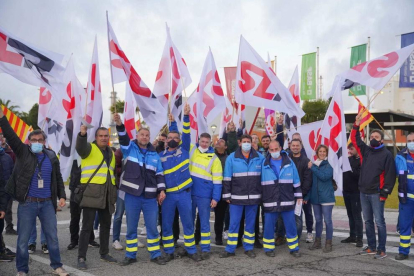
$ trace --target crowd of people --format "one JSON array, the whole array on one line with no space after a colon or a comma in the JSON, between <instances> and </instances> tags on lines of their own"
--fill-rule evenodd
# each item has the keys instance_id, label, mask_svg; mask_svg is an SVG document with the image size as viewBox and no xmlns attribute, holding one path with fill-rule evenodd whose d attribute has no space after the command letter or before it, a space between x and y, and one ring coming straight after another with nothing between
<instances>
[{"instance_id":1,"label":"crowd of people","mask_svg":"<svg viewBox=\"0 0 414 276\"><path fill-rule=\"evenodd\" d=\"M189 107L186 103L184 110L182 134L178 130L177 124L171 116L168 134L161 134L153 144L150 140L150 129L144 128L138 129L135 140L130 139L119 115L114 115L120 143L120 149L109 148L109 130L103 127L97 129L94 143L87 143L87 126L82 126L76 141L76 150L81 159L80 165L74 160L70 180L70 243L66 249L72 250L78 247L77 269L87 270L87 247L99 247L100 260L112 263L119 262L109 254L111 224L113 233L112 248L125 251L125 258L118 263L123 267L137 262L137 248L144 246L138 239L137 229L141 212L144 218L147 238L146 245L152 263L161 265L186 256L196 262L210 258L211 245L210 212L214 208L215 217L214 228L216 245L226 244L219 258L235 257L236 248L242 246L247 257L256 258L255 248L262 248L268 257L275 257L275 247L287 243L291 255L296 258L301 256L299 242L302 234L304 213L309 250L322 250L325 254L333 251L333 229L332 214L337 186L333 178L334 171L327 159L330 147L321 144L315 151L315 158L306 156L299 132L294 134L287 150L284 151L283 118L277 122L274 136L261 136L244 134L242 129L237 130L234 123L230 122L224 135L212 145L212 137L207 133L199 134L197 145L191 144ZM55 275L69 275L62 267L57 231L56 210L65 206L67 197L61 173L57 154L45 146L47 137L40 129L30 132L27 145L19 139L0 108L0 125L3 136L0 140L0 261L16 261L17 275L26 275L29 270L29 252L34 252L36 240L36 218L40 219L42 251L49 254L51 266ZM385 258L387 233L384 215L384 202L393 189L398 175L400 248L396 260L408 259L414 215L414 132L407 135L407 146L394 158L384 145L384 134L378 129L370 133L370 142L367 146L360 137L359 127L361 116L357 115L351 134L352 143L348 147L352 171L343 173L343 196L349 220L350 234L340 243L354 243L361 248L360 255L374 255L375 260ZM17 253L6 248L2 236L5 219L7 224L6 234L17 234ZM13 229L11 210L13 200L18 201L17 218L17 232ZM120 232L124 212L127 226L125 245L121 243ZM94 239L94 221L99 222L99 245ZM184 247L177 246L180 230L179 221L183 229ZM363 216L366 228L367 246L363 247ZM321 241L324 224L326 232L324 246ZM378 231L378 244L375 231L374 218ZM261 234L260 221L263 225Z\"/></svg>"}]
</instances>

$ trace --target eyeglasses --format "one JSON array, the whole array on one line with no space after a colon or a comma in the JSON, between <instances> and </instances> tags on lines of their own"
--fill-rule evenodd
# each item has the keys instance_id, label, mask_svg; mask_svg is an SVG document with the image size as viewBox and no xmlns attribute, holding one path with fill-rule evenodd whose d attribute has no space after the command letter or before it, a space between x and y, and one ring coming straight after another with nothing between
<instances>
[{"instance_id":1,"label":"eyeglasses","mask_svg":"<svg viewBox=\"0 0 414 276\"><path fill-rule=\"evenodd\" d=\"M33 143L42 143L46 140L42 139L31 139L30 142Z\"/></svg>"}]
</instances>

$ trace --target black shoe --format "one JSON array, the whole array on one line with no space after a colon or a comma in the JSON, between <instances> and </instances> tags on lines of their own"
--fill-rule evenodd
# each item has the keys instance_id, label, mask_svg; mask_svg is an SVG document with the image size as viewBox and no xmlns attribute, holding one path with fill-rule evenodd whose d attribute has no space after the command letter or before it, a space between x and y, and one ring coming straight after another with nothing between
<instances>
[{"instance_id":1,"label":"black shoe","mask_svg":"<svg viewBox=\"0 0 414 276\"><path fill-rule=\"evenodd\" d=\"M356 243L357 241L355 237L349 237L343 240L341 240L341 243Z\"/></svg>"},{"instance_id":2,"label":"black shoe","mask_svg":"<svg viewBox=\"0 0 414 276\"><path fill-rule=\"evenodd\" d=\"M95 241L91 241L93 242L90 242L88 246L94 248L99 248L100 246L100 244Z\"/></svg>"},{"instance_id":3,"label":"black shoe","mask_svg":"<svg viewBox=\"0 0 414 276\"><path fill-rule=\"evenodd\" d=\"M195 254L187 254L187 256L191 259L196 262L198 262L202 260L201 256L197 253L193 253Z\"/></svg>"},{"instance_id":4,"label":"black shoe","mask_svg":"<svg viewBox=\"0 0 414 276\"><path fill-rule=\"evenodd\" d=\"M14 257L12 258L16 257L16 253L7 248L5 250L5 254L10 257Z\"/></svg>"},{"instance_id":5,"label":"black shoe","mask_svg":"<svg viewBox=\"0 0 414 276\"><path fill-rule=\"evenodd\" d=\"M8 256L5 252L4 253L0 253L0 262L11 262L13 261L13 257Z\"/></svg>"},{"instance_id":6,"label":"black shoe","mask_svg":"<svg viewBox=\"0 0 414 276\"><path fill-rule=\"evenodd\" d=\"M153 262L159 265L164 265L166 264L166 260L160 256L158 257L157 257L153 259L151 259L151 262Z\"/></svg>"},{"instance_id":7,"label":"black shoe","mask_svg":"<svg viewBox=\"0 0 414 276\"><path fill-rule=\"evenodd\" d=\"M45 254L49 254L49 250L48 249L47 244L43 244L41 248L43 253Z\"/></svg>"},{"instance_id":8,"label":"black shoe","mask_svg":"<svg viewBox=\"0 0 414 276\"><path fill-rule=\"evenodd\" d=\"M35 253L36 249L36 245L34 244L30 244L28 247L28 253L31 254Z\"/></svg>"},{"instance_id":9,"label":"black shoe","mask_svg":"<svg viewBox=\"0 0 414 276\"><path fill-rule=\"evenodd\" d=\"M187 252L184 248L177 248L179 249L175 251L175 253L174 257L179 258L183 258L181 257L187 256L188 253Z\"/></svg>"},{"instance_id":10,"label":"black shoe","mask_svg":"<svg viewBox=\"0 0 414 276\"><path fill-rule=\"evenodd\" d=\"M256 256L256 254L252 251L254 250L248 250L250 251L245 251L245 253L247 256L251 258L255 258Z\"/></svg>"},{"instance_id":11,"label":"black shoe","mask_svg":"<svg viewBox=\"0 0 414 276\"><path fill-rule=\"evenodd\" d=\"M118 261L110 255L108 254L104 254L106 255L101 255L100 259L107 262L111 263L115 263Z\"/></svg>"},{"instance_id":12,"label":"black shoe","mask_svg":"<svg viewBox=\"0 0 414 276\"><path fill-rule=\"evenodd\" d=\"M395 256L395 260L403 260L408 259L408 255L402 254L400 253Z\"/></svg>"},{"instance_id":13,"label":"black shoe","mask_svg":"<svg viewBox=\"0 0 414 276\"><path fill-rule=\"evenodd\" d=\"M171 261L171 260L175 259L175 258L174 254L167 254L164 256L164 260L167 262Z\"/></svg>"},{"instance_id":14,"label":"black shoe","mask_svg":"<svg viewBox=\"0 0 414 276\"><path fill-rule=\"evenodd\" d=\"M123 261L119 264L122 266L126 266L137 262L137 259L129 258L130 257L125 257Z\"/></svg>"},{"instance_id":15,"label":"black shoe","mask_svg":"<svg viewBox=\"0 0 414 276\"><path fill-rule=\"evenodd\" d=\"M224 258L233 257L235 256L235 253L230 253L226 251L222 252L219 256L220 258Z\"/></svg>"},{"instance_id":16,"label":"black shoe","mask_svg":"<svg viewBox=\"0 0 414 276\"><path fill-rule=\"evenodd\" d=\"M210 258L211 255L210 252L202 252L201 255L202 260L206 260Z\"/></svg>"},{"instance_id":17,"label":"black shoe","mask_svg":"<svg viewBox=\"0 0 414 276\"><path fill-rule=\"evenodd\" d=\"M6 229L6 235L17 235L18 234L17 231L12 228L8 229Z\"/></svg>"},{"instance_id":18,"label":"black shoe","mask_svg":"<svg viewBox=\"0 0 414 276\"><path fill-rule=\"evenodd\" d=\"M294 251L290 252L291 255L297 258L297 257L301 257L301 252L300 254L299 250Z\"/></svg>"},{"instance_id":19,"label":"black shoe","mask_svg":"<svg viewBox=\"0 0 414 276\"><path fill-rule=\"evenodd\" d=\"M264 253L267 255L265 256L271 257L275 257L275 252L273 251L268 251Z\"/></svg>"},{"instance_id":20,"label":"black shoe","mask_svg":"<svg viewBox=\"0 0 414 276\"><path fill-rule=\"evenodd\" d=\"M357 239L356 242L356 247L363 247L363 240L361 239Z\"/></svg>"},{"instance_id":21,"label":"black shoe","mask_svg":"<svg viewBox=\"0 0 414 276\"><path fill-rule=\"evenodd\" d=\"M243 243L242 242L238 242L237 246L235 247L238 248L239 248L243 246Z\"/></svg>"},{"instance_id":22,"label":"black shoe","mask_svg":"<svg viewBox=\"0 0 414 276\"><path fill-rule=\"evenodd\" d=\"M87 266L84 258L79 258L78 261L77 265L77 269L82 270L86 270L87 268Z\"/></svg>"},{"instance_id":23,"label":"black shoe","mask_svg":"<svg viewBox=\"0 0 414 276\"><path fill-rule=\"evenodd\" d=\"M74 243L70 243L67 247L68 250L71 250L73 249L78 245Z\"/></svg>"},{"instance_id":24,"label":"black shoe","mask_svg":"<svg viewBox=\"0 0 414 276\"><path fill-rule=\"evenodd\" d=\"M223 245L223 241L221 240L216 240L215 244L219 246L222 246Z\"/></svg>"},{"instance_id":25,"label":"black shoe","mask_svg":"<svg viewBox=\"0 0 414 276\"><path fill-rule=\"evenodd\" d=\"M254 244L254 248L258 248L259 249L263 248L263 247L262 243L258 240L256 240Z\"/></svg>"},{"instance_id":26,"label":"black shoe","mask_svg":"<svg viewBox=\"0 0 414 276\"><path fill-rule=\"evenodd\" d=\"M275 246L279 246L285 244L287 240L286 241L286 237L277 237L275 241Z\"/></svg>"}]
</instances>

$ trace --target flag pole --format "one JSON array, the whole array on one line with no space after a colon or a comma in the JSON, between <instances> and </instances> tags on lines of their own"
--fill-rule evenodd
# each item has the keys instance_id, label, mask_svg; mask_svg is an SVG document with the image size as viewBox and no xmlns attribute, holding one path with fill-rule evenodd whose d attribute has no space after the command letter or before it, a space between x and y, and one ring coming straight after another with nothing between
<instances>
[{"instance_id":1,"label":"flag pole","mask_svg":"<svg viewBox=\"0 0 414 276\"><path fill-rule=\"evenodd\" d=\"M249 133L250 136L252 132L258 116L260 112L261 108L260 106L257 110L256 114L251 127Z\"/></svg>"},{"instance_id":2,"label":"flag pole","mask_svg":"<svg viewBox=\"0 0 414 276\"><path fill-rule=\"evenodd\" d=\"M111 59L111 55L110 50L111 52L109 37L109 22L108 11L106 11L107 24L107 28L108 44L108 49L110 69L111 76L112 92L112 96L114 96L114 114L118 113L117 112L116 107L116 99L114 93L115 93L114 88L113 74L112 69Z\"/></svg>"},{"instance_id":3,"label":"flag pole","mask_svg":"<svg viewBox=\"0 0 414 276\"><path fill-rule=\"evenodd\" d=\"M317 93L316 97L317 99L319 98L320 100L320 93L319 89L320 91L319 87L320 85L319 81L320 83L319 76L319 47L317 47L317 66L316 64L317 70L317 79L316 77L317 85Z\"/></svg>"},{"instance_id":4,"label":"flag pole","mask_svg":"<svg viewBox=\"0 0 414 276\"><path fill-rule=\"evenodd\" d=\"M274 72L277 76L277 57L275 54L274 61Z\"/></svg>"},{"instance_id":5,"label":"flag pole","mask_svg":"<svg viewBox=\"0 0 414 276\"><path fill-rule=\"evenodd\" d=\"M370 97L370 87L367 86L367 109L370 109L371 104ZM367 61L371 60L370 59L370 47L371 49L370 41L370 37L368 37L367 48ZM370 130L369 123L367 126L367 131L366 138L367 142L369 138L370 133L369 135Z\"/></svg>"}]
</instances>

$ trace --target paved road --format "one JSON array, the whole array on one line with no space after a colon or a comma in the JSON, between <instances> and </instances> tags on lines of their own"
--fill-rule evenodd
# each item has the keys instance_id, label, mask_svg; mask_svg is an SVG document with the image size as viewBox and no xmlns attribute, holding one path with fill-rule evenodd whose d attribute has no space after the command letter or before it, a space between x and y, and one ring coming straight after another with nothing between
<instances>
[{"instance_id":1,"label":"paved road","mask_svg":"<svg viewBox=\"0 0 414 276\"><path fill-rule=\"evenodd\" d=\"M352 245L341 244L340 239L348 236L346 232L335 229L334 238L334 251L327 255L320 250L315 252L307 249L309 245L305 243L302 236L301 247L302 257L298 259L292 257L288 252L287 244L276 248L276 258L270 258L265 255L262 250L256 249L257 257L251 260L243 254L243 249L239 248L236 252L236 257L221 260L218 255L225 247L212 246L212 259L196 263L187 258L175 260L164 266L159 266L150 262L148 252L144 249L139 249L138 256L138 263L127 267L122 267L106 263L99 260L99 249L89 248L87 261L89 268L86 272L76 271L77 255L77 250L68 251L66 248L69 243L69 208L65 207L62 212L58 212L58 234L62 260L67 269L73 275L86 276L95 275L100 276L115 275L219 275L320 275L414 275L414 257L412 253L410 261L396 262L393 258L398 251L398 237L394 235L389 235L387 246L387 252L389 257L382 260L374 260L372 256L357 256L359 249ZM40 250L40 234L38 230L38 249L35 254L31 254L30 275L47 275L51 272L48 255L43 254ZM16 275L15 262L11 263L0 263L0 276ZM10 248L15 248L17 237L5 235L5 242ZM110 253L119 260L123 259L124 252L115 250L111 248ZM121 231L123 244L125 239L126 226L124 224ZM140 236L140 241L145 242L145 236ZM139 228L144 227L141 219ZM212 242L215 237L212 233Z\"/></svg>"}]
</instances>

